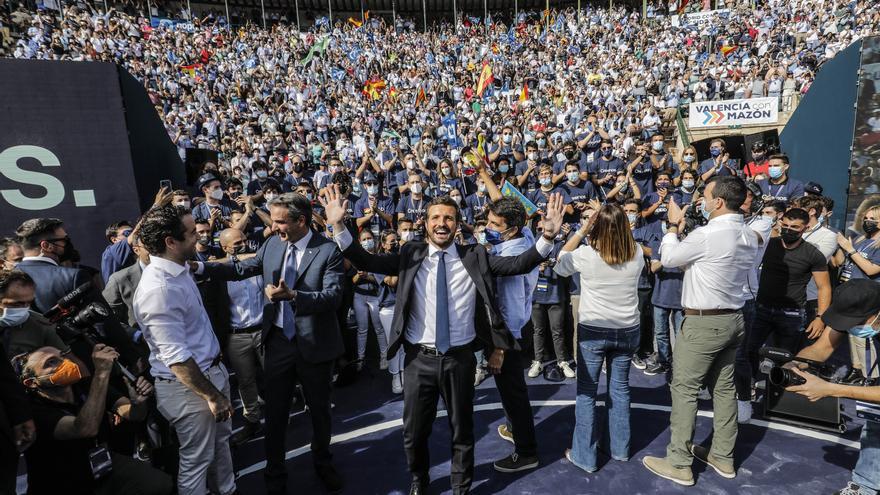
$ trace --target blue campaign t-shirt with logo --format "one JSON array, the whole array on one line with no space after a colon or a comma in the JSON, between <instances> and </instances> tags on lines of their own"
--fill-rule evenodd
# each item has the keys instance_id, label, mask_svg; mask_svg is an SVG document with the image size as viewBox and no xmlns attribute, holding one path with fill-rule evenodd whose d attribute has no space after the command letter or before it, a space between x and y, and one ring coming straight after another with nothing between
<instances>
[{"instance_id":1,"label":"blue campaign t-shirt with logo","mask_svg":"<svg viewBox=\"0 0 880 495\"><path fill-rule=\"evenodd\" d=\"M481 196L477 193L474 193L466 197L465 202L467 206L471 211L474 218L480 217L483 215L491 201L486 193Z\"/></svg>"},{"instance_id":2,"label":"blue campaign t-shirt with logo","mask_svg":"<svg viewBox=\"0 0 880 495\"><path fill-rule=\"evenodd\" d=\"M546 212L546 209L549 195L555 193L561 193L563 200L563 202L566 206L572 202L571 198L565 190L560 187L557 187L546 193L543 190L539 189L528 194L525 196L537 206L538 210Z\"/></svg>"},{"instance_id":3,"label":"blue campaign t-shirt with logo","mask_svg":"<svg viewBox=\"0 0 880 495\"><path fill-rule=\"evenodd\" d=\"M661 237L661 229L658 222L654 224L646 224L635 228L632 232L634 240L639 244L643 246L650 247L650 243L654 240ZM649 269L649 263L645 263L645 266L639 276L638 289L651 289L653 281Z\"/></svg>"},{"instance_id":4,"label":"blue campaign t-shirt with logo","mask_svg":"<svg viewBox=\"0 0 880 495\"><path fill-rule=\"evenodd\" d=\"M355 202L353 207L352 216L357 219L366 216L366 210L370 209L369 204L369 196L365 194ZM368 226L371 231L375 235L380 234L383 230L390 229L391 225L386 222L379 214L374 214ZM380 195L377 199L377 209L382 211L391 215L395 208L392 199Z\"/></svg>"},{"instance_id":5,"label":"blue campaign t-shirt with logo","mask_svg":"<svg viewBox=\"0 0 880 495\"><path fill-rule=\"evenodd\" d=\"M404 194L398 202L395 212L404 214L404 217L414 222L418 220L419 217L425 217L426 213L427 207L431 200L429 196L423 194L421 199L413 199L411 194Z\"/></svg>"},{"instance_id":6,"label":"blue campaign t-shirt with logo","mask_svg":"<svg viewBox=\"0 0 880 495\"><path fill-rule=\"evenodd\" d=\"M722 165L720 169L712 176L731 176L736 174L731 172L731 169L736 170L737 162L733 159L728 159L726 167ZM714 158L709 158L702 161L699 166L698 173L701 176L717 166Z\"/></svg>"},{"instance_id":7,"label":"blue campaign t-shirt with logo","mask_svg":"<svg viewBox=\"0 0 880 495\"><path fill-rule=\"evenodd\" d=\"M646 223L654 223L666 219L668 210L668 203L670 200L675 201L677 205L682 205L682 195L676 190L671 190L667 195L663 202L656 208L652 214L645 219ZM643 197L641 206L643 211L658 201L660 197L658 192L652 192Z\"/></svg>"},{"instance_id":8,"label":"blue campaign t-shirt with logo","mask_svg":"<svg viewBox=\"0 0 880 495\"><path fill-rule=\"evenodd\" d=\"M560 304L566 289L566 283L570 277L559 277L552 268L557 259L562 246L564 245L563 241L557 241L547 261L547 268L538 271L538 278L536 287L533 293L533 302L541 304Z\"/></svg>"},{"instance_id":9,"label":"blue campaign t-shirt with logo","mask_svg":"<svg viewBox=\"0 0 880 495\"><path fill-rule=\"evenodd\" d=\"M625 165L621 159L614 157L607 161L604 157L599 157L593 161L589 169L591 177L595 180L599 180L611 176L616 177L619 172L625 171ZM609 190L615 186L614 181L611 181L602 188Z\"/></svg>"},{"instance_id":10,"label":"blue campaign t-shirt with logo","mask_svg":"<svg viewBox=\"0 0 880 495\"><path fill-rule=\"evenodd\" d=\"M654 191L654 170L650 158L644 157L636 167L634 168L632 176L637 185L642 196L646 196Z\"/></svg>"},{"instance_id":11,"label":"blue campaign t-shirt with logo","mask_svg":"<svg viewBox=\"0 0 880 495\"><path fill-rule=\"evenodd\" d=\"M767 179L755 181L761 191L765 201L770 200L777 200L787 202L805 195L804 186L802 182L795 179L789 178L781 184L773 184Z\"/></svg>"},{"instance_id":12,"label":"blue campaign t-shirt with logo","mask_svg":"<svg viewBox=\"0 0 880 495\"><path fill-rule=\"evenodd\" d=\"M880 243L873 239L864 238L860 240L853 242L853 249L857 252L853 256L861 255L869 261L880 266ZM847 259L840 272L839 278L841 283L848 280L861 279L868 279L880 282L880 275L869 276L859 267L851 259Z\"/></svg>"},{"instance_id":13,"label":"blue campaign t-shirt with logo","mask_svg":"<svg viewBox=\"0 0 880 495\"><path fill-rule=\"evenodd\" d=\"M655 284L651 299L652 305L668 309L682 309L681 301L684 271L679 268L672 268L662 267L660 270L654 273L654 280ZM652 250L651 261L660 261L660 254L659 250L662 239L661 237L656 237L650 241L648 245Z\"/></svg>"},{"instance_id":14,"label":"blue campaign t-shirt with logo","mask_svg":"<svg viewBox=\"0 0 880 495\"><path fill-rule=\"evenodd\" d=\"M534 191L540 188L537 175L538 166L536 165L533 171L528 176L525 184L519 188L521 192L525 193ZM514 174L518 177L526 173L528 166L528 161L522 161L517 163L514 169Z\"/></svg>"}]
</instances>

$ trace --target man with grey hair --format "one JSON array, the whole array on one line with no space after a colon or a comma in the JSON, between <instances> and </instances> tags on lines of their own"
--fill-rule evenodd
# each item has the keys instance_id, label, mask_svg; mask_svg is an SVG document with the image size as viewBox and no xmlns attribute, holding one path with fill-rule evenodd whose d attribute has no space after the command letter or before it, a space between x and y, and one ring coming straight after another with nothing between
<instances>
[{"instance_id":1,"label":"man with grey hair","mask_svg":"<svg viewBox=\"0 0 880 495\"><path fill-rule=\"evenodd\" d=\"M252 258L227 264L196 263L196 272L221 280L241 280L262 275L267 301L262 311L261 338L264 350L265 403L264 412L266 429L265 442L267 464L265 472L267 493L286 493L285 442L291 402L296 380L300 381L312 421L313 433L311 448L316 472L328 491L337 492L343 488L343 480L331 464L330 441L330 396L334 360L344 351L336 313L342 299L344 270L342 257L336 244L311 231L312 203L302 194L288 193L272 199L268 204L273 234Z\"/></svg>"}]
</instances>

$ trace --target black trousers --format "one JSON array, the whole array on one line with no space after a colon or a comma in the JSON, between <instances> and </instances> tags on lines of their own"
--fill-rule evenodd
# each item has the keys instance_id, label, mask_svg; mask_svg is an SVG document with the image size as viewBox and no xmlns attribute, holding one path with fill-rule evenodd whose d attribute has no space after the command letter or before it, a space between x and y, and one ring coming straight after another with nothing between
<instances>
[{"instance_id":1,"label":"black trousers","mask_svg":"<svg viewBox=\"0 0 880 495\"><path fill-rule=\"evenodd\" d=\"M452 440L451 472L450 477L453 495L462 495L470 492L474 471L474 444L473 421L474 379L476 360L471 346L463 346L452 349L443 356L434 356L421 351L419 347L407 344L405 348L404 375L404 403L403 420L404 446L409 468L414 481L426 485L430 482L429 473L430 466L428 441L437 412L438 399L442 397L446 405Z\"/></svg>"},{"instance_id":2,"label":"black trousers","mask_svg":"<svg viewBox=\"0 0 880 495\"><path fill-rule=\"evenodd\" d=\"M332 458L329 448L331 433L331 404L330 397L332 385L333 360L315 364L305 361L295 339L289 341L278 327L273 327L267 335L264 344L265 407L264 412L266 428L265 445L267 465L264 472L268 491L280 491L285 489L287 478L285 463L287 429L291 403L297 380L301 384L305 402L309 408L313 431L311 446L315 466L330 465Z\"/></svg>"},{"instance_id":3,"label":"black trousers","mask_svg":"<svg viewBox=\"0 0 880 495\"><path fill-rule=\"evenodd\" d=\"M528 395L528 391L524 376L524 357L521 351L509 350L505 354L505 358L499 374L494 375L495 383L499 393L509 428L513 434L516 453L524 457L537 456L537 444L536 440L533 414ZM490 350L487 355L487 359L492 354Z\"/></svg>"},{"instance_id":4,"label":"black trousers","mask_svg":"<svg viewBox=\"0 0 880 495\"><path fill-rule=\"evenodd\" d=\"M638 354L643 357L650 356L654 351L654 339L653 306L651 302L653 288L648 288L644 289L640 288L638 291L638 308L640 312L640 341Z\"/></svg>"}]
</instances>

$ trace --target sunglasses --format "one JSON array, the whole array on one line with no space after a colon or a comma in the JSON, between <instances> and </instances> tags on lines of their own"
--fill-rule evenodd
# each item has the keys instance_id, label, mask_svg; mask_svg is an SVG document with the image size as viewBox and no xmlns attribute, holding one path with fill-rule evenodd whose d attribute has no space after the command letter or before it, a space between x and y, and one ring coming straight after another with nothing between
<instances>
[{"instance_id":1,"label":"sunglasses","mask_svg":"<svg viewBox=\"0 0 880 495\"><path fill-rule=\"evenodd\" d=\"M692 152L685 152L684 155L688 155L693 156L696 154Z\"/></svg>"}]
</instances>

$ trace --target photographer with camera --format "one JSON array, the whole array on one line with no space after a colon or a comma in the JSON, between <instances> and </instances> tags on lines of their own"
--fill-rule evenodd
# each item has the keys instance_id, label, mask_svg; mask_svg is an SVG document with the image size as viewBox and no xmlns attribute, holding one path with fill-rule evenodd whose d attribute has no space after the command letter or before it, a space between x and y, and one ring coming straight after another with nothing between
<instances>
[{"instance_id":1,"label":"photographer with camera","mask_svg":"<svg viewBox=\"0 0 880 495\"><path fill-rule=\"evenodd\" d=\"M56 332L55 326L40 314L30 310L35 297L35 284L32 278L24 272L15 270L8 271L0 269L0 329L0 337L7 354L7 359L19 354L29 352L45 346L50 346L67 350L67 346Z\"/></svg>"},{"instance_id":2,"label":"photographer with camera","mask_svg":"<svg viewBox=\"0 0 880 495\"><path fill-rule=\"evenodd\" d=\"M859 386L828 382L810 373L801 370L804 366L792 361L784 365L801 377L804 383L790 386L785 390L801 394L813 402L826 397L851 398L856 400L857 414L865 420L860 439L861 445L859 458L848 486L836 493L842 495L876 495L880 489L880 386ZM830 307L822 314L822 320L827 326L819 339L812 345L803 349L797 354L797 358L823 362L831 356L835 349L847 340L848 334L855 338L873 340L875 350L880 342L880 284L868 279L857 279L845 283L835 289ZM878 356L866 351L866 369L878 366Z\"/></svg>"},{"instance_id":3,"label":"photographer with camera","mask_svg":"<svg viewBox=\"0 0 880 495\"><path fill-rule=\"evenodd\" d=\"M111 414L125 421L142 421L148 412L146 402L153 392L152 385L140 377L130 391L130 399L108 386L113 366L119 355L113 348L98 343L90 356L95 368L90 380L84 382L81 367L56 348L47 346L30 353L16 357L15 362L22 383L29 392L32 412L38 434L32 447L25 451L28 469L28 493L110 494L131 493L157 495L171 493L173 485L169 476L145 463L107 449Z\"/></svg>"}]
</instances>

